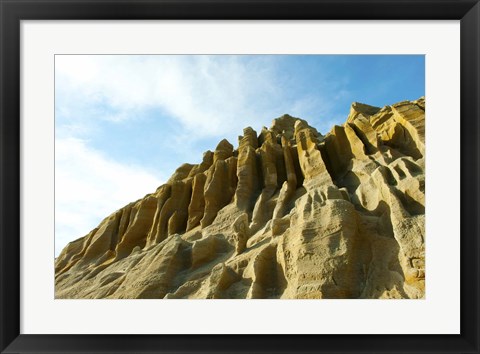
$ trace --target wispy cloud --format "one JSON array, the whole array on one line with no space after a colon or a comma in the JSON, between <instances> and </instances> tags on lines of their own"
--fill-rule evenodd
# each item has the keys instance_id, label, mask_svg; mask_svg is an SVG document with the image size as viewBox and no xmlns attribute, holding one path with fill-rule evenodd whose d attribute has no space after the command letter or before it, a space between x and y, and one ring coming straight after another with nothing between
<instances>
[{"instance_id":1,"label":"wispy cloud","mask_svg":"<svg viewBox=\"0 0 480 354\"><path fill-rule=\"evenodd\" d=\"M140 111L156 106L165 109L174 109L178 105L179 87L181 83L177 73L177 65L166 62L167 57L161 57L158 63L154 66L153 60L147 57L111 56L57 56L56 60L57 76L57 87L61 96L57 109L59 113L68 112L67 118L77 113L71 110L77 106L85 106L92 107L98 111L93 116L99 120L115 122L121 122L128 119L135 119ZM93 123L86 117L83 120L86 125ZM107 112L98 112L104 107L108 107ZM182 94L187 97L188 92Z\"/></svg>"},{"instance_id":2,"label":"wispy cloud","mask_svg":"<svg viewBox=\"0 0 480 354\"><path fill-rule=\"evenodd\" d=\"M303 106L302 112L306 111L304 103L308 100L310 110L322 106L318 96L303 97L297 102L294 92L295 87L285 87L281 72L276 69L277 57L202 56L57 56L56 63L60 86L63 92L58 112L65 110L63 106L72 107L80 105L80 100L88 101L91 108L93 102L98 107L108 106L110 111L94 115L100 119L118 122L138 117L144 109L157 108L180 122L186 131L194 132L197 137L228 135L236 133L247 125L258 125L259 119L268 122L275 117L284 113L291 113Z\"/></svg>"}]
</instances>

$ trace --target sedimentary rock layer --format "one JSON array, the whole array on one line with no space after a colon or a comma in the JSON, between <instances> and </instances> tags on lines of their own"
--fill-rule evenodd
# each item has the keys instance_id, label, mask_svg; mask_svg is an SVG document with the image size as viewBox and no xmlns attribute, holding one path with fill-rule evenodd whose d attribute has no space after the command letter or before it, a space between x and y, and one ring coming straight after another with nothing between
<instances>
[{"instance_id":1,"label":"sedimentary rock layer","mask_svg":"<svg viewBox=\"0 0 480 354\"><path fill-rule=\"evenodd\" d=\"M250 127L245 128L236 148L226 140L222 140L213 151L207 151L199 165L185 164L179 167L168 181L153 193L125 206L104 219L99 226L83 237L68 244L55 261L55 298L313 298L423 298L425 293L425 99L421 98L415 101L406 101L380 108L354 102L344 124L323 135L304 120L285 115L274 120L270 128L263 127L259 134Z\"/></svg>"}]
</instances>

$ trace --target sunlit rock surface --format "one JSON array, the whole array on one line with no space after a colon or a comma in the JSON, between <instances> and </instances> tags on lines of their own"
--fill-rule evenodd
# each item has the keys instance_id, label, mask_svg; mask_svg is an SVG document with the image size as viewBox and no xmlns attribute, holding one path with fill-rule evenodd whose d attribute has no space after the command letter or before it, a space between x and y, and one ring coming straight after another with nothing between
<instances>
[{"instance_id":1,"label":"sunlit rock surface","mask_svg":"<svg viewBox=\"0 0 480 354\"><path fill-rule=\"evenodd\" d=\"M104 219L99 226L83 237L68 244L55 261L55 298L272 298L289 299L312 298L423 298L425 293L425 101L423 97L415 101L406 101L380 108L354 102L345 123L322 135L304 120L287 115L274 119L270 128L263 127L259 134L251 127L245 128L236 148L226 140L222 140L213 152L206 151L199 165L182 164L167 183L142 199L125 206Z\"/></svg>"}]
</instances>

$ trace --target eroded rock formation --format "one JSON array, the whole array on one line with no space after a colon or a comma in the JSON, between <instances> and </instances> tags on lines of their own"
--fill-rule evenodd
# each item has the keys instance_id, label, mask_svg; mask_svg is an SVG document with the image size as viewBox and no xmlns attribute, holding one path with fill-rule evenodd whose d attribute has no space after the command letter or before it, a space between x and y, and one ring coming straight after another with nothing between
<instances>
[{"instance_id":1,"label":"eroded rock formation","mask_svg":"<svg viewBox=\"0 0 480 354\"><path fill-rule=\"evenodd\" d=\"M323 135L303 120L286 115L274 120L270 128L262 128L260 135L250 127L245 128L237 149L223 139L213 152L207 151L199 165L184 164L155 192L127 205L106 218L90 233L66 246L55 262L56 298L394 298L423 298L425 293L425 124L425 100L421 98L380 108L354 102L344 124Z\"/></svg>"}]
</instances>

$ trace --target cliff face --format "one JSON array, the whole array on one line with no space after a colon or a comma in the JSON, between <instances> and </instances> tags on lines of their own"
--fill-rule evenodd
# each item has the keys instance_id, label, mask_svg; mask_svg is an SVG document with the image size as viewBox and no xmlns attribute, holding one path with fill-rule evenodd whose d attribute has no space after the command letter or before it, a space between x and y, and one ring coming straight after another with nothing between
<instances>
[{"instance_id":1,"label":"cliff face","mask_svg":"<svg viewBox=\"0 0 480 354\"><path fill-rule=\"evenodd\" d=\"M56 298L399 298L424 298L425 220L424 143L424 98L414 101L406 101L380 108L354 103L343 126L335 126L324 136L305 121L286 115L274 120L270 129L264 127L259 134L249 127L245 129L236 149L225 139L220 142L214 152L207 151L199 165L185 164L179 167L166 184L144 198L125 206L106 218L86 236L68 244L55 261Z\"/></svg>"}]
</instances>

